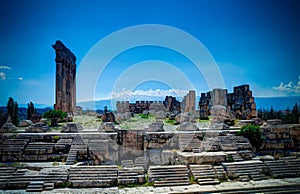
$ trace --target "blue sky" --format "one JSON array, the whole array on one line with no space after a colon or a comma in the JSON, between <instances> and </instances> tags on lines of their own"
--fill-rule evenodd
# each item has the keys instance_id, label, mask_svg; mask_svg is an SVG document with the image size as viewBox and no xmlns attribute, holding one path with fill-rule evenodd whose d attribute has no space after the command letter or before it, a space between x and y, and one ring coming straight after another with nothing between
<instances>
[{"instance_id":1,"label":"blue sky","mask_svg":"<svg viewBox=\"0 0 300 194\"><path fill-rule=\"evenodd\" d=\"M51 46L56 40L60 40L76 55L78 69L82 61L91 48L99 41L114 32L130 26L146 24L159 24L175 27L188 33L200 41L212 55L220 70L226 87L231 91L233 86L248 83L253 91L254 96L281 96L300 95L299 69L300 59L300 2L289 0L285 1L273 0L221 0L205 1L197 0L193 1L173 0L126 1L106 0L85 1L31 0L22 1L14 0L2 0L0 8L0 85L1 89L0 104L5 105L10 95L21 104L31 101L42 104L54 104L55 72L54 51ZM99 78L95 93L95 99L108 98L111 94L116 80L133 65L142 61L152 60L163 61L178 69L187 77L199 94L209 89L205 79L201 74L185 56L172 50L156 46L145 46L127 50L116 57L109 63ZM138 83L134 94L167 94L172 90L189 89L179 85L182 81L178 79L178 89L158 80L146 81ZM163 67L159 71L163 79L169 71ZM124 91L113 93L116 95L129 94L125 87ZM139 76L142 72L136 72L132 76ZM83 101L88 99L77 99Z\"/></svg>"}]
</instances>

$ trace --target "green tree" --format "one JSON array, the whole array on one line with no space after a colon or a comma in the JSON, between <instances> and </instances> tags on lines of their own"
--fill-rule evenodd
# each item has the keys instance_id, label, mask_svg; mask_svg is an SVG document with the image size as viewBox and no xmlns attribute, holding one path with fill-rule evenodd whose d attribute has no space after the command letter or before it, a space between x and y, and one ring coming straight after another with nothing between
<instances>
[{"instance_id":1,"label":"green tree","mask_svg":"<svg viewBox=\"0 0 300 194\"><path fill-rule=\"evenodd\" d=\"M35 108L33 103L31 101L29 104L28 102L27 113L27 118L29 121L32 117L32 115L37 113L36 109Z\"/></svg>"},{"instance_id":2,"label":"green tree","mask_svg":"<svg viewBox=\"0 0 300 194\"><path fill-rule=\"evenodd\" d=\"M106 106L104 106L104 113L106 114L108 111L108 107Z\"/></svg>"},{"instance_id":3,"label":"green tree","mask_svg":"<svg viewBox=\"0 0 300 194\"><path fill-rule=\"evenodd\" d=\"M269 113L269 115L270 119L274 119L274 110L272 105Z\"/></svg>"},{"instance_id":4,"label":"green tree","mask_svg":"<svg viewBox=\"0 0 300 194\"><path fill-rule=\"evenodd\" d=\"M11 117L12 123L16 126L18 126L18 103L14 101L12 97L9 97L9 99L7 105L7 112L10 117Z\"/></svg>"},{"instance_id":5,"label":"green tree","mask_svg":"<svg viewBox=\"0 0 300 194\"><path fill-rule=\"evenodd\" d=\"M7 105L7 112L10 117L13 117L14 109L14 101L12 97L9 97Z\"/></svg>"},{"instance_id":6,"label":"green tree","mask_svg":"<svg viewBox=\"0 0 300 194\"><path fill-rule=\"evenodd\" d=\"M57 120L59 119L63 119L67 117L67 113L60 110L48 110L50 111L46 111L43 115L43 117L51 120L51 126L57 126Z\"/></svg>"},{"instance_id":7,"label":"green tree","mask_svg":"<svg viewBox=\"0 0 300 194\"><path fill-rule=\"evenodd\" d=\"M19 123L18 118L18 103L16 102L14 102L14 110L12 119L12 123L16 126L18 126Z\"/></svg>"},{"instance_id":8,"label":"green tree","mask_svg":"<svg viewBox=\"0 0 300 194\"><path fill-rule=\"evenodd\" d=\"M251 125L246 125L241 127L240 131L238 131L238 135L244 136L244 137L248 138L252 146L257 150L261 147L264 141L264 139L259 126Z\"/></svg>"},{"instance_id":9,"label":"green tree","mask_svg":"<svg viewBox=\"0 0 300 194\"><path fill-rule=\"evenodd\" d=\"M295 103L294 108L293 106L292 112L294 116L294 122L295 124L299 124L299 108L297 103Z\"/></svg>"}]
</instances>

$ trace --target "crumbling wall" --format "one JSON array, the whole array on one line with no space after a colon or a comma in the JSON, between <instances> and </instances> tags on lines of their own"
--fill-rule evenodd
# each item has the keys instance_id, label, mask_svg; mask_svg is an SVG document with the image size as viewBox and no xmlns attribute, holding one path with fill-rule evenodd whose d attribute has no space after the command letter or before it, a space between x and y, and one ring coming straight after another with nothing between
<instances>
[{"instance_id":1,"label":"crumbling wall","mask_svg":"<svg viewBox=\"0 0 300 194\"><path fill-rule=\"evenodd\" d=\"M293 125L269 125L263 126L261 127L261 131L265 140L265 142L262 146L260 152L264 154L274 155L274 156L278 157L286 155L289 155L290 152L295 151L299 151L300 145L300 126L299 124L295 124Z\"/></svg>"}]
</instances>

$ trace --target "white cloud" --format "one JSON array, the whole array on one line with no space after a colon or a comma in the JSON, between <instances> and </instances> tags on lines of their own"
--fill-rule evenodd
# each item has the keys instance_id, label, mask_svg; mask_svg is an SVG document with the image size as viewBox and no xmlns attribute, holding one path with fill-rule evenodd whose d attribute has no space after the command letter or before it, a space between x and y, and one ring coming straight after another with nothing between
<instances>
[{"instance_id":1,"label":"white cloud","mask_svg":"<svg viewBox=\"0 0 300 194\"><path fill-rule=\"evenodd\" d=\"M22 81L24 79L21 77L19 77L18 80Z\"/></svg>"},{"instance_id":2,"label":"white cloud","mask_svg":"<svg viewBox=\"0 0 300 194\"><path fill-rule=\"evenodd\" d=\"M6 80L6 74L4 72L0 72L0 80Z\"/></svg>"},{"instance_id":3,"label":"white cloud","mask_svg":"<svg viewBox=\"0 0 300 194\"><path fill-rule=\"evenodd\" d=\"M11 68L7 66L0 66L0 69L4 69L11 70Z\"/></svg>"},{"instance_id":4,"label":"white cloud","mask_svg":"<svg viewBox=\"0 0 300 194\"><path fill-rule=\"evenodd\" d=\"M275 87L273 87L273 89L282 93L289 94L300 94L300 75L299 75L297 84L294 85L293 82L289 82L288 84L284 84L282 81L279 86Z\"/></svg>"},{"instance_id":5,"label":"white cloud","mask_svg":"<svg viewBox=\"0 0 300 194\"><path fill-rule=\"evenodd\" d=\"M188 92L188 90L179 90L175 89L163 90L158 89L154 90L137 90L133 91L124 89L122 91L118 92L112 92L111 94L111 98L118 99L128 99L134 97L143 96L156 97L175 96L181 97L185 96Z\"/></svg>"}]
</instances>

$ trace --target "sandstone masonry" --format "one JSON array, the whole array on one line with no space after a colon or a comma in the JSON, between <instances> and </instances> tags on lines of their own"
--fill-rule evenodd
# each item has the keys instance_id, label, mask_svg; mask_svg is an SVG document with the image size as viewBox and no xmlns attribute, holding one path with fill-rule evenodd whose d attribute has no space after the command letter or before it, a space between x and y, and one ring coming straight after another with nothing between
<instances>
[{"instance_id":1,"label":"sandstone masonry","mask_svg":"<svg viewBox=\"0 0 300 194\"><path fill-rule=\"evenodd\" d=\"M51 46L55 49L56 57L55 59L56 63L56 101L54 106L56 110L61 110L68 113L72 113L75 111L76 107L76 58L74 54L60 41L56 41L55 45Z\"/></svg>"}]
</instances>

